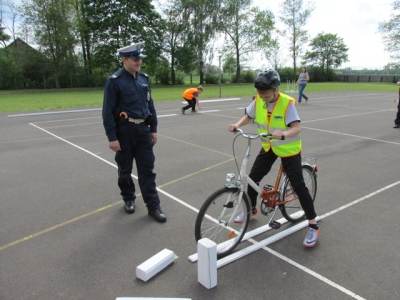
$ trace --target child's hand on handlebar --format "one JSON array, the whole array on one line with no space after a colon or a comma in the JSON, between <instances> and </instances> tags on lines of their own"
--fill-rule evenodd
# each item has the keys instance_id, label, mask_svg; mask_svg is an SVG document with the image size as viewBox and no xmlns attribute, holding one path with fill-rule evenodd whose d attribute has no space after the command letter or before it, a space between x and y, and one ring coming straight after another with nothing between
<instances>
[{"instance_id":1,"label":"child's hand on handlebar","mask_svg":"<svg viewBox=\"0 0 400 300\"><path fill-rule=\"evenodd\" d=\"M237 124L230 124L228 127L228 131L231 132L236 132L239 127Z\"/></svg>"},{"instance_id":2,"label":"child's hand on handlebar","mask_svg":"<svg viewBox=\"0 0 400 300\"><path fill-rule=\"evenodd\" d=\"M274 137L280 139L283 137L286 137L286 132L281 130L276 130L272 132L272 137Z\"/></svg>"}]
</instances>

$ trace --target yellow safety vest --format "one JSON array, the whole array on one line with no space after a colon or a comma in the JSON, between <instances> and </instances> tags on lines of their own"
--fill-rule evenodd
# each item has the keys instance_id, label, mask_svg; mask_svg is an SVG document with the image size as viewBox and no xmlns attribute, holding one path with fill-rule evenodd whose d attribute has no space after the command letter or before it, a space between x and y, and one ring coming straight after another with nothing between
<instances>
[{"instance_id":1,"label":"yellow safety vest","mask_svg":"<svg viewBox=\"0 0 400 300\"><path fill-rule=\"evenodd\" d=\"M281 130L283 131L288 129L285 118L286 118L286 114L289 104L295 103L295 100L286 94L280 93L278 100L276 101L272 112L268 119L268 110L267 105L258 94L256 97L256 115L255 122L258 128L258 133L271 133L275 130ZM272 151L279 157L287 157L295 155L301 152L302 148L302 142L301 144L300 134L292 137L288 137L284 140L262 140L262 146L267 153L272 147Z\"/></svg>"}]
</instances>

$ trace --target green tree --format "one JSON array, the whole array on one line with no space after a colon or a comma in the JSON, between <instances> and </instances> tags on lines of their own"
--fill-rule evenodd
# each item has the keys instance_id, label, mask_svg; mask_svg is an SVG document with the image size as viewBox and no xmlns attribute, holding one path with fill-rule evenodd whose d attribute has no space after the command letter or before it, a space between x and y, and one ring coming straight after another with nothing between
<instances>
[{"instance_id":1,"label":"green tree","mask_svg":"<svg viewBox=\"0 0 400 300\"><path fill-rule=\"evenodd\" d=\"M89 0L73 0L75 22L74 27L80 43L81 47L81 52L85 70L87 77L89 77L92 73L92 68L93 28L91 25L89 15L91 9Z\"/></svg>"},{"instance_id":2,"label":"green tree","mask_svg":"<svg viewBox=\"0 0 400 300\"><path fill-rule=\"evenodd\" d=\"M228 53L224 58L223 63L223 69L224 73L228 73L229 74L229 78L231 78L232 73L235 72L236 68L236 61L235 57L232 53Z\"/></svg>"},{"instance_id":3,"label":"green tree","mask_svg":"<svg viewBox=\"0 0 400 300\"><path fill-rule=\"evenodd\" d=\"M74 55L74 47L76 42L72 30L72 10L73 8L71 0L29 0L24 4L25 18L26 22L34 28L35 37L38 43L52 62L55 85L58 89L60 86L60 79L63 78L64 82L69 81L69 85L71 86L76 63Z\"/></svg>"},{"instance_id":4,"label":"green tree","mask_svg":"<svg viewBox=\"0 0 400 300\"><path fill-rule=\"evenodd\" d=\"M189 34L191 35L192 43L191 43L197 57L196 61L197 61L200 78L200 83L204 83L204 73L205 59L209 43L213 39L218 28L219 18L220 0L182 0L185 7L191 12L191 16L189 20L190 28Z\"/></svg>"},{"instance_id":5,"label":"green tree","mask_svg":"<svg viewBox=\"0 0 400 300\"><path fill-rule=\"evenodd\" d=\"M319 66L323 71L328 72L334 67L338 67L344 62L348 61L348 48L345 44L342 38L340 38L337 34L325 33L320 33L312 40L310 44L311 50L306 53L305 58L306 62Z\"/></svg>"},{"instance_id":6,"label":"green tree","mask_svg":"<svg viewBox=\"0 0 400 300\"><path fill-rule=\"evenodd\" d=\"M183 47L184 39L185 32L187 31L187 21L190 15L190 12L188 8L184 6L181 0L173 0L164 10L165 19L164 52L166 52L169 57L170 75L171 83L174 84L176 83L176 68L178 57L176 56L185 54L177 50Z\"/></svg>"},{"instance_id":7,"label":"green tree","mask_svg":"<svg viewBox=\"0 0 400 300\"><path fill-rule=\"evenodd\" d=\"M283 33L287 33L290 40L290 50L293 62L293 69L296 73L297 66L297 62L302 52L304 43L307 41L307 32L304 28L309 17L313 9L308 5L305 4L303 0L285 0L282 7L282 22L286 25L286 29Z\"/></svg>"},{"instance_id":8,"label":"green tree","mask_svg":"<svg viewBox=\"0 0 400 300\"><path fill-rule=\"evenodd\" d=\"M93 50L95 63L107 72L114 68L118 61L115 54L118 48L134 43L141 42L145 42L145 49L147 56L144 67L148 71L153 72L157 69L158 59L159 55L160 57L164 26L160 16L155 10L151 0L133 1L129 0L111 1L88 0L88 7L87 16L90 21L91 30L94 34L93 38L94 42Z\"/></svg>"},{"instance_id":9,"label":"green tree","mask_svg":"<svg viewBox=\"0 0 400 300\"><path fill-rule=\"evenodd\" d=\"M10 38L11 37L4 32L4 28L0 26L0 41L3 45L5 47L6 45L6 43Z\"/></svg>"},{"instance_id":10,"label":"green tree","mask_svg":"<svg viewBox=\"0 0 400 300\"><path fill-rule=\"evenodd\" d=\"M262 11L257 8L250 8L250 0L224 0L222 3L221 15L220 20L221 20L219 28L228 36L228 39L233 48L236 58L236 77L235 81L238 82L240 78L241 57L250 53L270 47L272 42L271 35L274 25L274 18L272 13L267 10Z\"/></svg>"},{"instance_id":11,"label":"green tree","mask_svg":"<svg viewBox=\"0 0 400 300\"><path fill-rule=\"evenodd\" d=\"M385 44L387 49L391 52L394 58L399 59L400 57L400 0L396 0L392 2L392 14L389 20L380 24L379 28L383 35Z\"/></svg>"}]
</instances>

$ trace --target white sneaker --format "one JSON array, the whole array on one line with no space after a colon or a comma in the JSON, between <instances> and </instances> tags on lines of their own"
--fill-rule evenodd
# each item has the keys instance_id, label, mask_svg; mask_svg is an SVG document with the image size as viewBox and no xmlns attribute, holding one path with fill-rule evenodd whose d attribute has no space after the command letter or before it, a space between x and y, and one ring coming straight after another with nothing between
<instances>
[{"instance_id":1,"label":"white sneaker","mask_svg":"<svg viewBox=\"0 0 400 300\"><path fill-rule=\"evenodd\" d=\"M234 219L234 223L239 224L243 223L245 219L245 214L242 210L240 213L238 213Z\"/></svg>"}]
</instances>

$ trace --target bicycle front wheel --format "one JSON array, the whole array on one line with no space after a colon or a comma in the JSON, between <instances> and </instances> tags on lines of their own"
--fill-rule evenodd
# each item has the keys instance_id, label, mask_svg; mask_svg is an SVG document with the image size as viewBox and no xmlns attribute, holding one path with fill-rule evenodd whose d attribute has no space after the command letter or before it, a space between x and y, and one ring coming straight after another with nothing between
<instances>
[{"instance_id":1,"label":"bicycle front wheel","mask_svg":"<svg viewBox=\"0 0 400 300\"><path fill-rule=\"evenodd\" d=\"M282 214L288 221L293 222L297 222L303 219L305 214L301 207L300 202L297 195L293 189L288 178L287 177L282 188L283 201L290 201L285 204L280 206ZM305 184L314 203L316 195L317 189L317 177L315 172L313 168L307 165L302 165L302 171Z\"/></svg>"},{"instance_id":2,"label":"bicycle front wheel","mask_svg":"<svg viewBox=\"0 0 400 300\"><path fill-rule=\"evenodd\" d=\"M217 243L217 256L220 258L232 252L235 247L239 244L245 233L247 228L250 216L250 207L245 194L240 193L239 188L223 188L212 194L203 204L197 216L195 226L195 239L197 241L203 238L207 238Z\"/></svg>"}]
</instances>

